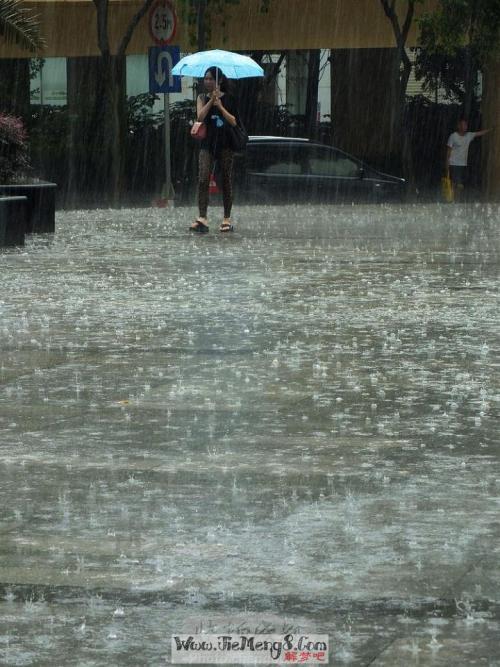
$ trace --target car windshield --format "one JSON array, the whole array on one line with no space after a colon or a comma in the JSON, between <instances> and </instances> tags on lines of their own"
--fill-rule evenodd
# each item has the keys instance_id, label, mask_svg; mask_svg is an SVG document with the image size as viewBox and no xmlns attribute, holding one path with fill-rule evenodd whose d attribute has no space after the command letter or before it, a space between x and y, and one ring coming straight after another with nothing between
<instances>
[{"instance_id":1,"label":"car windshield","mask_svg":"<svg viewBox=\"0 0 500 667\"><path fill-rule=\"evenodd\" d=\"M347 177L357 177L359 174L359 164L341 152L326 147L314 146L306 146L308 161L308 174L316 176Z\"/></svg>"},{"instance_id":2,"label":"car windshield","mask_svg":"<svg viewBox=\"0 0 500 667\"><path fill-rule=\"evenodd\" d=\"M307 158L303 151L303 146L267 144L248 147L247 156L247 168L251 171L273 175L300 175L306 173L306 162Z\"/></svg>"},{"instance_id":3,"label":"car windshield","mask_svg":"<svg viewBox=\"0 0 500 667\"><path fill-rule=\"evenodd\" d=\"M358 177L359 173L359 164L344 153L327 147L303 144L299 145L288 144L280 145L268 143L249 147L247 154L247 167L249 171L273 175L301 175L335 177L341 178Z\"/></svg>"}]
</instances>

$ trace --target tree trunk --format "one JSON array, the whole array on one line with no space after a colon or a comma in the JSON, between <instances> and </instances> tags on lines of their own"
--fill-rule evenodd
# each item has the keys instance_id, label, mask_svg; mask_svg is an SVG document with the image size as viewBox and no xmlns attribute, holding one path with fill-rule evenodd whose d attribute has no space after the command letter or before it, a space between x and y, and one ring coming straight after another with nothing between
<instances>
[{"instance_id":1,"label":"tree trunk","mask_svg":"<svg viewBox=\"0 0 500 667\"><path fill-rule=\"evenodd\" d=\"M486 198L491 201L500 201L500 75L500 59L492 59L485 70L484 77L483 100L482 108L483 112L483 128L493 128L492 132L484 136L481 140L483 144L483 192Z\"/></svg>"},{"instance_id":2,"label":"tree trunk","mask_svg":"<svg viewBox=\"0 0 500 667\"><path fill-rule=\"evenodd\" d=\"M396 59L393 72L394 85L397 90L396 97L397 101L396 106L391 115L392 128L391 135L393 146L397 145L401 146L400 153L401 167L406 178L412 181L414 180L412 159L410 147L411 141L404 123L406 107L406 93L409 77L411 73L412 64L406 52L406 46L408 35L413 21L416 0L407 0L406 15L401 23L396 8L396 0L380 0L384 12L391 23L396 43Z\"/></svg>"},{"instance_id":3,"label":"tree trunk","mask_svg":"<svg viewBox=\"0 0 500 667\"><path fill-rule=\"evenodd\" d=\"M70 117L70 132L68 140L72 159L68 171L68 190L87 197L94 196L100 201L111 203L117 203L123 188L123 156L126 139L125 57L105 56L106 57L76 58L68 59L68 102Z\"/></svg>"},{"instance_id":4,"label":"tree trunk","mask_svg":"<svg viewBox=\"0 0 500 667\"><path fill-rule=\"evenodd\" d=\"M30 82L29 59L0 59L0 111L20 117L26 121L29 115L30 109Z\"/></svg>"},{"instance_id":5,"label":"tree trunk","mask_svg":"<svg viewBox=\"0 0 500 667\"><path fill-rule=\"evenodd\" d=\"M477 74L477 68L473 60L470 47L466 47L465 52L464 92L464 99L463 116L470 120L471 116L473 101L475 94L475 90Z\"/></svg>"},{"instance_id":6,"label":"tree trunk","mask_svg":"<svg viewBox=\"0 0 500 667\"><path fill-rule=\"evenodd\" d=\"M67 189L68 201L76 204L83 198L87 199L92 190L93 180L93 167L91 154L89 149L90 139L95 130L92 126L91 120L96 102L97 83L99 76L98 57L67 58L67 85L69 121L68 136L68 159ZM72 202L72 198L78 194L77 200Z\"/></svg>"},{"instance_id":7,"label":"tree trunk","mask_svg":"<svg viewBox=\"0 0 500 667\"><path fill-rule=\"evenodd\" d=\"M197 50L202 51L206 50L206 20L207 0L196 0L197 4L197 16L196 20L197 30L196 34L197 44ZM197 96L204 92L203 78L198 78L196 84L196 92Z\"/></svg>"},{"instance_id":8,"label":"tree trunk","mask_svg":"<svg viewBox=\"0 0 500 667\"><path fill-rule=\"evenodd\" d=\"M321 50L310 50L308 61L308 73L306 99L305 118L305 127L307 136L311 138L317 138L317 130L318 126L317 119L318 95L319 80L320 60Z\"/></svg>"},{"instance_id":9,"label":"tree trunk","mask_svg":"<svg viewBox=\"0 0 500 667\"><path fill-rule=\"evenodd\" d=\"M265 134L274 133L276 130L270 117L270 112L275 113L276 81L288 51L282 51L277 61L271 64L263 64L263 58L266 52L260 51L251 52L250 57L264 68L265 74L264 79L256 77L238 80L238 100L239 111L247 131L251 134Z\"/></svg>"},{"instance_id":10,"label":"tree trunk","mask_svg":"<svg viewBox=\"0 0 500 667\"><path fill-rule=\"evenodd\" d=\"M343 49L332 51L331 73L332 113L332 124L333 140L335 145L366 160L375 167L386 170L399 169L400 151L399 137L394 133L395 121L395 113L398 108L400 90L394 75L396 56L396 49Z\"/></svg>"},{"instance_id":11,"label":"tree trunk","mask_svg":"<svg viewBox=\"0 0 500 667\"><path fill-rule=\"evenodd\" d=\"M92 120L92 126L94 130L90 138L90 150L94 164L95 192L100 190L103 198L113 204L118 204L123 191L124 169L124 157L126 142L126 103L125 56L103 56L100 60L100 73Z\"/></svg>"},{"instance_id":12,"label":"tree trunk","mask_svg":"<svg viewBox=\"0 0 500 667\"><path fill-rule=\"evenodd\" d=\"M197 12L197 45L198 51L204 51L206 48L206 19L207 0L197 0L198 5Z\"/></svg>"},{"instance_id":13,"label":"tree trunk","mask_svg":"<svg viewBox=\"0 0 500 667\"><path fill-rule=\"evenodd\" d=\"M468 33L468 44L465 49L465 62L464 85L465 91L463 116L470 119L477 77L477 66L474 59L471 46L474 42L475 38L478 6L477 0L471 3L471 12Z\"/></svg>"}]
</instances>

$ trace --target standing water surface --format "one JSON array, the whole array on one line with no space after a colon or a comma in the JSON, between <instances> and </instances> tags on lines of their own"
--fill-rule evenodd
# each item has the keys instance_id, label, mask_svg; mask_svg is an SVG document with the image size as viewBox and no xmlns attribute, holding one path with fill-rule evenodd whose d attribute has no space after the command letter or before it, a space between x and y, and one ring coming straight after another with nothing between
<instances>
[{"instance_id":1,"label":"standing water surface","mask_svg":"<svg viewBox=\"0 0 500 667\"><path fill-rule=\"evenodd\" d=\"M55 238L33 237L24 248L0 253L2 288L0 295L0 663L10 665L165 665L172 633L287 632L330 634L330 664L375 665L433 664L485 664L498 655L499 622L500 478L498 427L500 414L499 208L493 206L242 207L234 234L218 235L215 217L208 235L188 234L192 209L59 212Z\"/></svg>"}]
</instances>

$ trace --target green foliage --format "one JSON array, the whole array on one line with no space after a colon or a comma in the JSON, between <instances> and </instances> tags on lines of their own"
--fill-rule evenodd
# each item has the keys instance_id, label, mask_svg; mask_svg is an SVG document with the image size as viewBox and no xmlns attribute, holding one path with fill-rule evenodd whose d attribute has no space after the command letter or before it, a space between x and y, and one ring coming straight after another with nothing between
<instances>
[{"instance_id":1,"label":"green foliage","mask_svg":"<svg viewBox=\"0 0 500 667\"><path fill-rule=\"evenodd\" d=\"M189 123L196 120L196 105L194 101L186 99L173 103L170 108L170 116L173 124L176 121L184 121L185 123Z\"/></svg>"},{"instance_id":2,"label":"green foliage","mask_svg":"<svg viewBox=\"0 0 500 667\"><path fill-rule=\"evenodd\" d=\"M153 112L154 103L158 100L158 96L151 93L145 93L134 96L127 97L127 125L129 134L133 134L148 127L157 127L164 123L164 111L157 112ZM196 113L195 102L191 100L187 99L170 104L170 113L171 123L181 118L187 123L195 119Z\"/></svg>"},{"instance_id":3,"label":"green foliage","mask_svg":"<svg viewBox=\"0 0 500 667\"><path fill-rule=\"evenodd\" d=\"M489 60L498 55L500 43L500 0L438 0L435 10L424 14L419 21L421 49L416 60L416 78L422 80L426 91L443 90L449 100L459 102L463 107L463 113L470 115L478 105L477 90L478 72L484 68Z\"/></svg>"},{"instance_id":4,"label":"green foliage","mask_svg":"<svg viewBox=\"0 0 500 667\"><path fill-rule=\"evenodd\" d=\"M70 153L78 153L80 161L83 161L83 149L73 143L69 144L70 128L71 121L67 106L45 106L32 106L29 121L30 152L35 172L40 176L58 183L63 184L68 175L68 157Z\"/></svg>"},{"instance_id":5,"label":"green foliage","mask_svg":"<svg viewBox=\"0 0 500 667\"><path fill-rule=\"evenodd\" d=\"M437 8L434 12L427 12L419 19L421 45L429 54L442 56L455 57L464 48L468 48L472 57L482 67L491 56L498 53L500 44L500 2L496 0L439 0Z\"/></svg>"},{"instance_id":6,"label":"green foliage","mask_svg":"<svg viewBox=\"0 0 500 667\"><path fill-rule=\"evenodd\" d=\"M30 80L32 80L38 76L43 68L45 63L45 59L41 58L31 58L29 67L30 75Z\"/></svg>"},{"instance_id":7,"label":"green foliage","mask_svg":"<svg viewBox=\"0 0 500 667\"><path fill-rule=\"evenodd\" d=\"M8 42L19 44L23 49L34 52L46 44L40 34L37 16L33 14L31 10L26 8L20 0L0 0L0 35Z\"/></svg>"},{"instance_id":8,"label":"green foliage","mask_svg":"<svg viewBox=\"0 0 500 667\"><path fill-rule=\"evenodd\" d=\"M148 125L156 125L161 121L162 114L152 112L153 105L158 98L154 93L144 93L134 96L128 97L127 102L128 133L134 133Z\"/></svg>"},{"instance_id":9,"label":"green foliage","mask_svg":"<svg viewBox=\"0 0 500 667\"><path fill-rule=\"evenodd\" d=\"M430 52L425 49L419 49L415 62L415 78L422 82L423 90L429 94L434 94L438 89L447 101L463 104L465 100L464 75L467 65L466 51L463 47L453 55L442 53Z\"/></svg>"},{"instance_id":10,"label":"green foliage","mask_svg":"<svg viewBox=\"0 0 500 667\"><path fill-rule=\"evenodd\" d=\"M207 43L210 43L211 35L211 26L216 20L220 22L223 29L226 27L227 11L230 7L240 4L241 0L177 0L177 7L182 14L189 27L189 39L190 43L194 48L197 44L199 25L198 25L200 5L204 7L204 19L202 29L205 33ZM273 0L260 0L259 12L264 13L268 13Z\"/></svg>"}]
</instances>

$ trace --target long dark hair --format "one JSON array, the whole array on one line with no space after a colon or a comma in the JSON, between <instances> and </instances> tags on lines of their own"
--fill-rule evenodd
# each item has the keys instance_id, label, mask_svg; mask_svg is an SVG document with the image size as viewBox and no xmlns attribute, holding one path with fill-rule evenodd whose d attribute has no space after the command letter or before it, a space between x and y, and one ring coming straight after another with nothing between
<instances>
[{"instance_id":1,"label":"long dark hair","mask_svg":"<svg viewBox=\"0 0 500 667\"><path fill-rule=\"evenodd\" d=\"M232 93L232 87L228 79L222 71L221 69L213 66L206 70L205 74L210 73L211 75L218 83L219 88L222 92L230 94Z\"/></svg>"}]
</instances>

